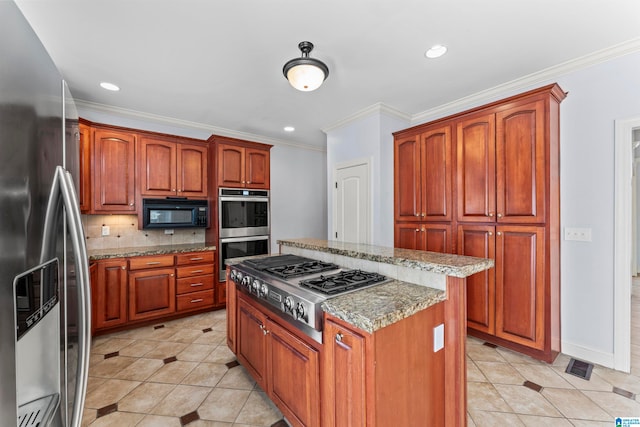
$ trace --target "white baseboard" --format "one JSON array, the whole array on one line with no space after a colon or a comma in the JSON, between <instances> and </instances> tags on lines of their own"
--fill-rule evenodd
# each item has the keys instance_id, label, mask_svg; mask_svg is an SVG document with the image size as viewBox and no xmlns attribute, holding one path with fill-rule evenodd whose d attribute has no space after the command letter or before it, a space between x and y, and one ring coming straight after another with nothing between
<instances>
[{"instance_id":1,"label":"white baseboard","mask_svg":"<svg viewBox=\"0 0 640 427\"><path fill-rule=\"evenodd\" d=\"M610 368L614 369L614 354L588 348L565 341L562 341L562 353L577 359Z\"/></svg>"}]
</instances>

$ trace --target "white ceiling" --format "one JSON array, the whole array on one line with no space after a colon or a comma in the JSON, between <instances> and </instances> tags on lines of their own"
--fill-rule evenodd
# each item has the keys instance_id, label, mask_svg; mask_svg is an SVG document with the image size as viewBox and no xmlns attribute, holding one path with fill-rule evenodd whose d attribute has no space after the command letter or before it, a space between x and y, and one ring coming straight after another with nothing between
<instances>
[{"instance_id":1,"label":"white ceiling","mask_svg":"<svg viewBox=\"0 0 640 427\"><path fill-rule=\"evenodd\" d=\"M296 143L324 146L326 138L322 130L376 103L383 103L410 116L559 64L640 37L640 0L201 0L16 0L69 84L75 99ZM316 46L310 56L325 61L331 72L323 86L314 92L298 92L290 86L281 73L285 61L301 55L296 45L306 39ZM441 59L429 60L423 56L427 48L438 43L448 46L449 52ZM107 92L97 85L103 80L119 84L121 92ZM282 131L287 124L296 127L294 134Z\"/></svg>"}]
</instances>

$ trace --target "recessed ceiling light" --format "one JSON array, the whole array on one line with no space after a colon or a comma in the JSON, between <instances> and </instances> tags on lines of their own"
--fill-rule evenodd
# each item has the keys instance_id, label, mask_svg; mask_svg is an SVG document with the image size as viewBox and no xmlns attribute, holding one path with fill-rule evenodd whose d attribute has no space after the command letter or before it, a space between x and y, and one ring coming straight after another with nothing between
<instances>
[{"instance_id":1,"label":"recessed ceiling light","mask_svg":"<svg viewBox=\"0 0 640 427\"><path fill-rule=\"evenodd\" d=\"M426 51L425 56L428 58L437 58L443 55L447 52L447 47L442 45L435 45L430 48L430 49Z\"/></svg>"},{"instance_id":2,"label":"recessed ceiling light","mask_svg":"<svg viewBox=\"0 0 640 427\"><path fill-rule=\"evenodd\" d=\"M101 82L100 85L103 89L111 91L119 91L120 89L118 86L112 83L106 82Z\"/></svg>"},{"instance_id":3,"label":"recessed ceiling light","mask_svg":"<svg viewBox=\"0 0 640 427\"><path fill-rule=\"evenodd\" d=\"M285 126L284 129L284 131L288 132L292 132L296 130L295 129L293 126Z\"/></svg>"}]
</instances>

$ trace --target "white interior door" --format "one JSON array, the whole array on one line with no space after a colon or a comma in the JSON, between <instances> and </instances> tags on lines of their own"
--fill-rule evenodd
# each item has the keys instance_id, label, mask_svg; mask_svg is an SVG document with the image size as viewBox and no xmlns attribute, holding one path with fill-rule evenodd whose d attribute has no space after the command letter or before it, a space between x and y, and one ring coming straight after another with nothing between
<instances>
[{"instance_id":1,"label":"white interior door","mask_svg":"<svg viewBox=\"0 0 640 427\"><path fill-rule=\"evenodd\" d=\"M334 171L335 180L334 203L334 238L340 241L366 244L370 243L371 213L369 167L368 160L337 167Z\"/></svg>"}]
</instances>

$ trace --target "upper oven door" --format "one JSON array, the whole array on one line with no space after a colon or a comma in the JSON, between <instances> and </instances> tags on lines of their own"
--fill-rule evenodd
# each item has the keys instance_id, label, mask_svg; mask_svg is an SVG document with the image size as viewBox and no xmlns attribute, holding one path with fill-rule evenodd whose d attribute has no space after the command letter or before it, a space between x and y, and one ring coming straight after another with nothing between
<instances>
[{"instance_id":1,"label":"upper oven door","mask_svg":"<svg viewBox=\"0 0 640 427\"><path fill-rule=\"evenodd\" d=\"M244 196L219 196L219 210L220 238L265 235L270 234L269 208L269 197Z\"/></svg>"}]
</instances>

